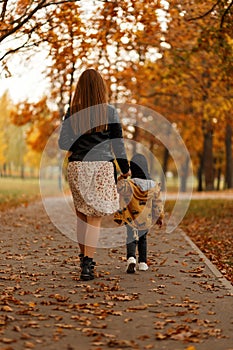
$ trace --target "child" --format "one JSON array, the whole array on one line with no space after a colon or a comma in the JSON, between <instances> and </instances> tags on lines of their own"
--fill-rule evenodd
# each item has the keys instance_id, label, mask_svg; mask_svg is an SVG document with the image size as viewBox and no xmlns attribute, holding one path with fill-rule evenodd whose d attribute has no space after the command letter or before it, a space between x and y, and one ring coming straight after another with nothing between
<instances>
[{"instance_id":1,"label":"child","mask_svg":"<svg viewBox=\"0 0 233 350\"><path fill-rule=\"evenodd\" d=\"M164 213L162 201L160 198L160 184L151 179L148 170L148 166L146 158L141 154L135 154L131 160L130 164L131 174L131 179L127 180L120 176L118 180L117 188L124 205L114 214L114 220L119 224L123 224L127 225L127 273L134 273L136 270L136 245L138 245L139 258L138 259L140 271L145 271L148 269L147 260L147 234L150 227L155 223L162 227Z\"/></svg>"}]
</instances>

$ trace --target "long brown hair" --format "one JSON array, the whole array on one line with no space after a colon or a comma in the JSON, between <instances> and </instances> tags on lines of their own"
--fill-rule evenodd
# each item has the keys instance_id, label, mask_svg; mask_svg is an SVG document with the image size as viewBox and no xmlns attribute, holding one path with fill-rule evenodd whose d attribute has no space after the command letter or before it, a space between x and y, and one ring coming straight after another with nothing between
<instances>
[{"instance_id":1,"label":"long brown hair","mask_svg":"<svg viewBox=\"0 0 233 350\"><path fill-rule=\"evenodd\" d=\"M78 134L94 131L101 131L106 130L108 122L107 118L107 114L106 110L108 98L107 89L106 85L102 77L99 72L94 69L88 69L83 72L79 78L72 100L70 109L72 117L71 119L71 123L75 133ZM81 113L77 113L81 111Z\"/></svg>"}]
</instances>

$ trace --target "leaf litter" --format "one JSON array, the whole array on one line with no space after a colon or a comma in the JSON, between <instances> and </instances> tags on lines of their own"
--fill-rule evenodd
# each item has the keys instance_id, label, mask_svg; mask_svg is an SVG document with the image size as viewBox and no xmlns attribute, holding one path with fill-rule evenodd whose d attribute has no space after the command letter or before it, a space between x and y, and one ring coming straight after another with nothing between
<instances>
[{"instance_id":1,"label":"leaf litter","mask_svg":"<svg viewBox=\"0 0 233 350\"><path fill-rule=\"evenodd\" d=\"M41 348L42 343L44 347L49 339L58 341L69 336L69 332L78 332L84 336L90 338L93 346L97 347L141 349L141 343L144 349L152 349L154 340L169 340L196 343L201 342L210 337L220 339L223 335L216 319L199 318L200 301L185 297L178 300L177 298L163 299L167 288L167 280L181 288L175 282L171 282L175 277L170 274L160 273L154 268L154 277L148 280L148 288L140 293L137 288L137 274L131 277L135 278L131 285L135 288L126 289L123 282L127 276L120 271L114 276L108 275L102 265L99 278L90 283L84 283L79 280L77 250L75 246L67 243L56 232L51 230L51 234L44 234L37 231L31 241L26 239L25 244L18 245L14 242L14 253L5 247L10 244L8 240L4 241L1 249L6 258L1 265L1 279L6 291L0 296L0 324L2 328L2 344L14 344L23 340L25 348ZM141 330L141 325L147 322L148 317L155 320L150 326L150 334L145 333L145 329L137 333L135 340L127 339L122 339L113 332L112 325L116 323L122 327L132 325L138 320L137 330ZM204 272L202 263L194 268L189 268L185 260L181 260L181 267L185 274L196 274L201 277ZM167 264L168 258L156 253L150 259L159 258L157 265L163 268ZM215 285L201 280L198 283L209 291L215 290ZM146 303L142 297L144 293L151 293L153 297L153 303ZM113 253L118 255L120 260L124 261L118 249ZM40 258L34 260L34 254L40 251ZM215 312L209 309L209 317L215 317ZM58 248L56 240L62 240ZM166 254L174 254L169 249ZM188 256L192 257L191 251ZM45 268L41 269L42 263ZM27 221L25 216L25 226ZM20 227L18 232L20 236Z\"/></svg>"}]
</instances>

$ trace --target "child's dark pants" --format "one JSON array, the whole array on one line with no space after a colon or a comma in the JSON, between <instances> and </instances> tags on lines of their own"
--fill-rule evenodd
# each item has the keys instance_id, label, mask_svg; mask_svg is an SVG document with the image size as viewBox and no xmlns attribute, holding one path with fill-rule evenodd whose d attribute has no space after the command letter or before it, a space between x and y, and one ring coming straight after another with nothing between
<instances>
[{"instance_id":1,"label":"child's dark pants","mask_svg":"<svg viewBox=\"0 0 233 350\"><path fill-rule=\"evenodd\" d=\"M139 257L138 262L147 262L147 235L148 231L146 230L136 230L131 227L127 225L127 239L126 243L127 249L127 259L130 257L134 257L136 260L136 247L138 244L138 251ZM135 232L137 236L138 234L138 240L135 236Z\"/></svg>"}]
</instances>

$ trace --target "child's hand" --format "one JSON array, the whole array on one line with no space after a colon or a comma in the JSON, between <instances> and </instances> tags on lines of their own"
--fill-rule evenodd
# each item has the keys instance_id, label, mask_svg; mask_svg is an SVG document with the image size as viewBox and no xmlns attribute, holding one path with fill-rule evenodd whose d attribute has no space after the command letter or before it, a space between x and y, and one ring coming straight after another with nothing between
<instances>
[{"instance_id":1,"label":"child's hand","mask_svg":"<svg viewBox=\"0 0 233 350\"><path fill-rule=\"evenodd\" d=\"M162 219L158 219L156 223L159 227L160 228L161 228L163 224L163 220Z\"/></svg>"},{"instance_id":2,"label":"child's hand","mask_svg":"<svg viewBox=\"0 0 233 350\"><path fill-rule=\"evenodd\" d=\"M122 176L122 174L118 176L117 181L119 181L125 178Z\"/></svg>"}]
</instances>

